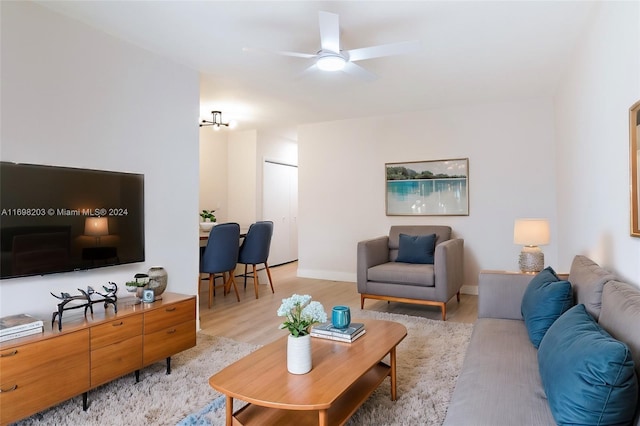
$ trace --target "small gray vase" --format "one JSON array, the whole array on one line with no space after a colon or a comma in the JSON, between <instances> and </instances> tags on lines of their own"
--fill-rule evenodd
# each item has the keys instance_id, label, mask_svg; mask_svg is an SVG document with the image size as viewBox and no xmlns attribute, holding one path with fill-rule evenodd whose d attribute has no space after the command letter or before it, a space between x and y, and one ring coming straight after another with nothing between
<instances>
[{"instance_id":1,"label":"small gray vase","mask_svg":"<svg viewBox=\"0 0 640 426\"><path fill-rule=\"evenodd\" d=\"M163 267L157 266L153 266L148 271L149 281L148 288L153 290L157 301L159 297L166 289L168 280L168 275L166 271Z\"/></svg>"}]
</instances>

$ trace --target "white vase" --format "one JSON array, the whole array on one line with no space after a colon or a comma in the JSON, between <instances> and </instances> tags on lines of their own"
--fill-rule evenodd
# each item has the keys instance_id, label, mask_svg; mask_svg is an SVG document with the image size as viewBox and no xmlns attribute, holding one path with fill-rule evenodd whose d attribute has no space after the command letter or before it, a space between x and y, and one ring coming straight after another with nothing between
<instances>
[{"instance_id":1,"label":"white vase","mask_svg":"<svg viewBox=\"0 0 640 426\"><path fill-rule=\"evenodd\" d=\"M287 345L287 368L290 373L295 374L305 374L312 370L312 365L311 336L307 335L299 337L294 337L293 335L289 335Z\"/></svg>"}]
</instances>

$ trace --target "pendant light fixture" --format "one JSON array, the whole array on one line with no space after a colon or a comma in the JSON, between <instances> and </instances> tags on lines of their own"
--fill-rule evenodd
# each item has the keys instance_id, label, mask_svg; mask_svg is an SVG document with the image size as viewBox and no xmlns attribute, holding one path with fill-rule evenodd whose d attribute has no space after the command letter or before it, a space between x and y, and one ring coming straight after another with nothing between
<instances>
[{"instance_id":1,"label":"pendant light fixture","mask_svg":"<svg viewBox=\"0 0 640 426\"><path fill-rule=\"evenodd\" d=\"M236 126L236 122L232 120L232 121L226 123L222 121L222 115L221 111L211 111L212 119L211 121L204 119L201 122L199 126L202 127L208 126L212 126L215 131L219 130L221 126L225 126L230 128L234 128Z\"/></svg>"}]
</instances>

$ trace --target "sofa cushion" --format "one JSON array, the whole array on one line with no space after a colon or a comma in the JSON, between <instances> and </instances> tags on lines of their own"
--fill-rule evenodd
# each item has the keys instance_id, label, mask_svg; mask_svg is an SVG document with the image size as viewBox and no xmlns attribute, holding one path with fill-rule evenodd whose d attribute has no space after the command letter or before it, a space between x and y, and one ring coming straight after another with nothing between
<instances>
[{"instance_id":1,"label":"sofa cushion","mask_svg":"<svg viewBox=\"0 0 640 426\"><path fill-rule=\"evenodd\" d=\"M410 264L393 262L389 262L369 268L367 272L367 279L370 281L399 284L406 284L411 285L433 287L435 284L434 269L434 265L430 264Z\"/></svg>"},{"instance_id":2,"label":"sofa cushion","mask_svg":"<svg viewBox=\"0 0 640 426\"><path fill-rule=\"evenodd\" d=\"M457 380L453 394L447 410L444 426L460 426L553 425L554 421L544 391L538 370L537 351L530 343L523 321L488 318L481 318L476 321L471 339L464 360L463 367Z\"/></svg>"},{"instance_id":3,"label":"sofa cushion","mask_svg":"<svg viewBox=\"0 0 640 426\"><path fill-rule=\"evenodd\" d=\"M433 234L422 236L417 235L413 236L405 234L399 234L399 245L398 256L395 262L422 264L434 264L434 258L436 235Z\"/></svg>"},{"instance_id":4,"label":"sofa cushion","mask_svg":"<svg viewBox=\"0 0 640 426\"><path fill-rule=\"evenodd\" d=\"M576 255L571 266L568 280L570 281L574 289L574 300L576 304L584 304L588 312L597 320L600 313L603 287L606 282L615 279L614 275L597 264L590 259L581 255Z\"/></svg>"},{"instance_id":5,"label":"sofa cushion","mask_svg":"<svg viewBox=\"0 0 640 426\"><path fill-rule=\"evenodd\" d=\"M627 345L615 339L602 329L588 312L582 303L570 309L553 323L542 340L538 352L538 359L541 378L551 411L558 425L578 424L589 425L616 425L629 424L634 418L635 404L629 402L637 400L638 385L630 350Z\"/></svg>"},{"instance_id":6,"label":"sofa cushion","mask_svg":"<svg viewBox=\"0 0 640 426\"><path fill-rule=\"evenodd\" d=\"M640 289L629 284L616 281L610 281L603 287L602 307L599 319L599 324L613 337L626 343L631 351L636 371L636 376L640 379ZM637 403L635 424L640 426L640 398Z\"/></svg>"},{"instance_id":7,"label":"sofa cushion","mask_svg":"<svg viewBox=\"0 0 640 426\"><path fill-rule=\"evenodd\" d=\"M399 234L416 235L420 236L425 235L436 234L436 245L448 240L451 239L452 234L452 230L450 226L427 225L395 225L390 227L388 239L389 257L389 261L395 261L398 255L399 243Z\"/></svg>"},{"instance_id":8,"label":"sofa cushion","mask_svg":"<svg viewBox=\"0 0 640 426\"><path fill-rule=\"evenodd\" d=\"M523 296L521 304L521 310L531 343L537 348L548 329L559 317L573 305L573 297L571 284L567 281L560 281L555 272L551 267L547 267L536 275L530 282Z\"/></svg>"}]
</instances>

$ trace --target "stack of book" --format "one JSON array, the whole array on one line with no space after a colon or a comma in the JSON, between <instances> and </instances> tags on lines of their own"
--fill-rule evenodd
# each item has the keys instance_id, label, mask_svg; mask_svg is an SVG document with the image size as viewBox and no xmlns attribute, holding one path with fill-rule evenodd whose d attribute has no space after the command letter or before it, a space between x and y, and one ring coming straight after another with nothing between
<instances>
[{"instance_id":1,"label":"stack of book","mask_svg":"<svg viewBox=\"0 0 640 426\"><path fill-rule=\"evenodd\" d=\"M334 327L330 321L326 323L320 324L312 327L310 335L314 337L350 343L354 341L366 333L363 323L351 323L348 328L340 329Z\"/></svg>"},{"instance_id":2,"label":"stack of book","mask_svg":"<svg viewBox=\"0 0 640 426\"><path fill-rule=\"evenodd\" d=\"M19 314L15 315L0 318L0 342L27 336L43 332L43 321L26 314Z\"/></svg>"}]
</instances>

